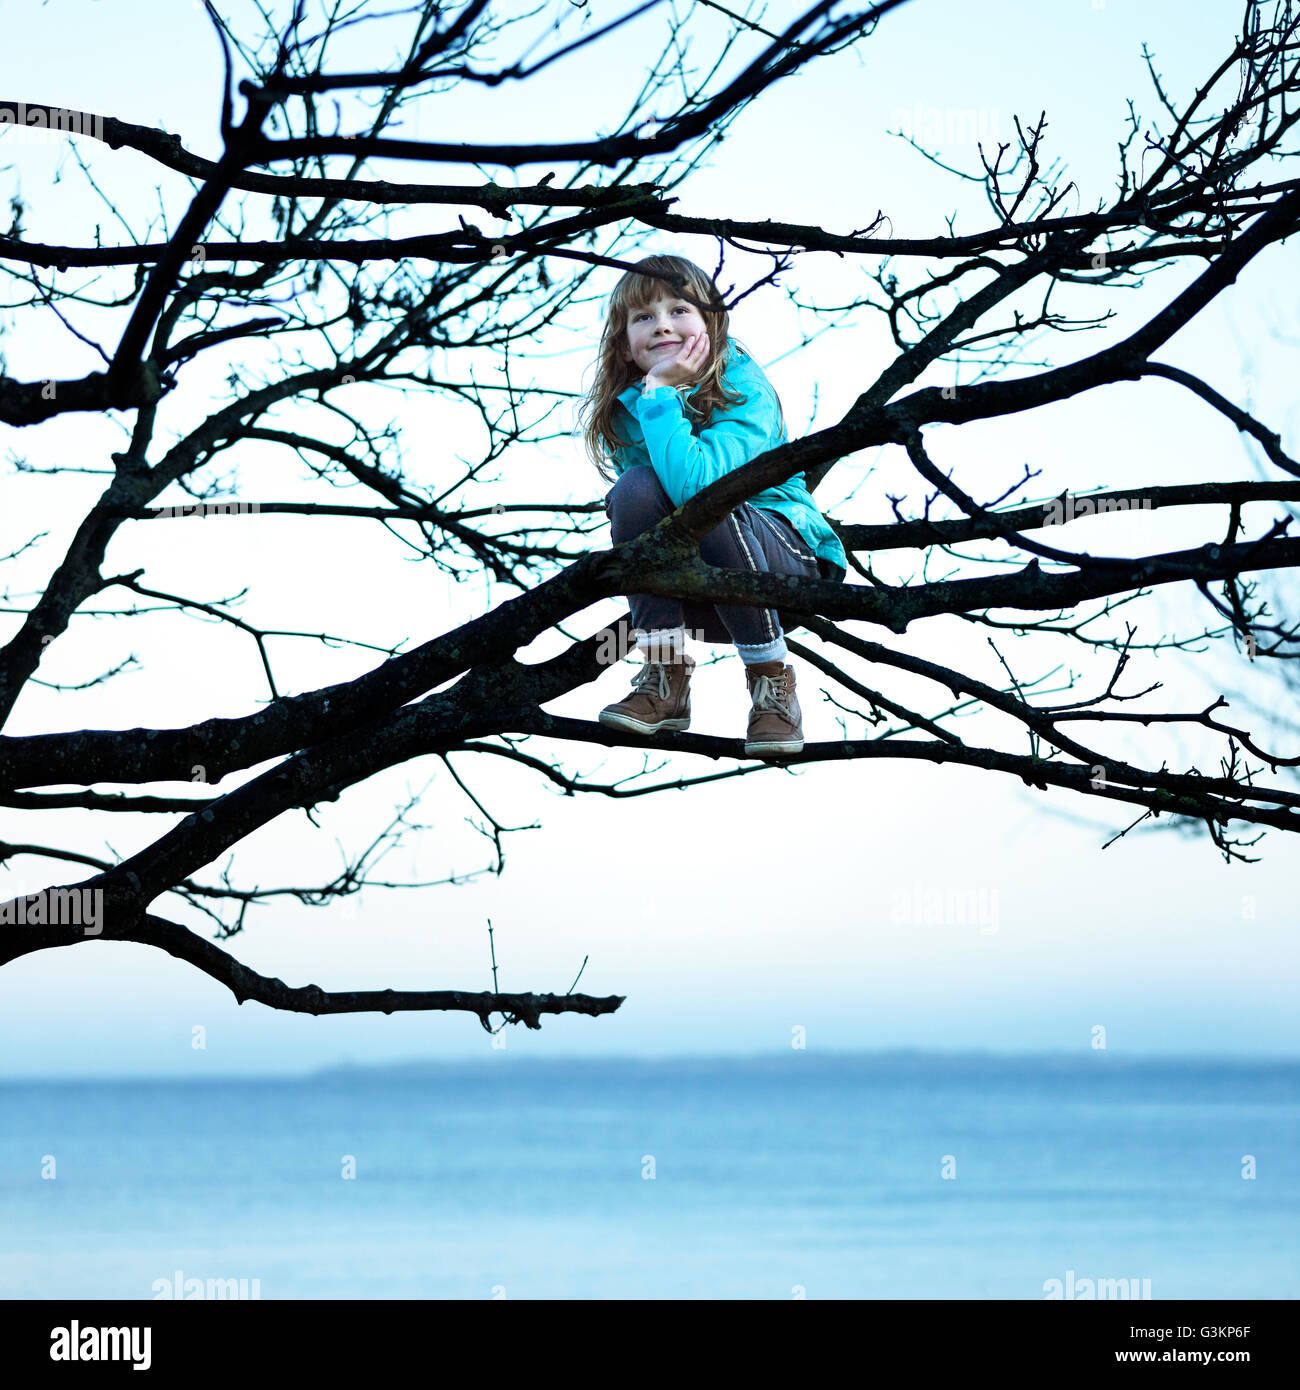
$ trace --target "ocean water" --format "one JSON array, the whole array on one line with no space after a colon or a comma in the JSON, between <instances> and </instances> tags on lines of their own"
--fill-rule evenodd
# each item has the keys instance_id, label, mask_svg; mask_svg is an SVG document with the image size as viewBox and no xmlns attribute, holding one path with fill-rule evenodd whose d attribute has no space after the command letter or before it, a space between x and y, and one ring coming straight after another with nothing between
<instances>
[{"instance_id":1,"label":"ocean water","mask_svg":"<svg viewBox=\"0 0 1300 1390\"><path fill-rule=\"evenodd\" d=\"M1124 1061L1103 1053L1080 1058L891 1054L828 1057L798 1052L765 1059L546 1061L495 1056L477 1063L338 1069L300 1080L0 1082L0 1297L158 1297L157 1281L245 1279L260 1298L1044 1298L1047 1281L1127 1280L1114 1288L1153 1298L1295 1299L1300 1292L1300 1063Z\"/></svg>"}]
</instances>

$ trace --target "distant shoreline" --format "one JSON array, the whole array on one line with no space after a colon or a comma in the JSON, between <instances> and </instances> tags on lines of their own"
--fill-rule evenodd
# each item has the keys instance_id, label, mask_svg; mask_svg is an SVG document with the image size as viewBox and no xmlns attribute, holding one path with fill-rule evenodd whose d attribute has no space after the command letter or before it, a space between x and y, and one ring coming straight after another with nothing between
<instances>
[{"instance_id":1,"label":"distant shoreline","mask_svg":"<svg viewBox=\"0 0 1300 1390\"><path fill-rule=\"evenodd\" d=\"M820 1049L741 1054L689 1054L544 1057L504 1051L480 1057L418 1058L389 1062L337 1062L302 1072L186 1073L60 1076L0 1075L0 1085L208 1084L299 1083L360 1079L395 1080L511 1072L623 1074L645 1076L713 1073L721 1076L817 1073L933 1074L939 1067L969 1075L984 1071L1005 1072L1020 1069L1088 1077L1117 1072L1171 1073L1211 1069L1218 1071L1296 1071L1300 1080L1300 1055L1202 1053L1125 1055L1112 1050L1011 1052L906 1048L839 1052Z\"/></svg>"}]
</instances>

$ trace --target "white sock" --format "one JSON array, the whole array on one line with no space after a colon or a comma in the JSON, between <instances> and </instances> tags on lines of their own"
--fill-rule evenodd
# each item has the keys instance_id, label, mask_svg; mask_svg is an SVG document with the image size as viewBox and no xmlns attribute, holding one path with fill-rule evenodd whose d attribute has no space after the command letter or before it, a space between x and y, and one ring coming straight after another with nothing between
<instances>
[{"instance_id":1,"label":"white sock","mask_svg":"<svg viewBox=\"0 0 1300 1390\"><path fill-rule=\"evenodd\" d=\"M751 665L779 660L784 661L789 653L783 635L779 635L773 642L761 645L753 645L735 644L744 664Z\"/></svg>"},{"instance_id":2,"label":"white sock","mask_svg":"<svg viewBox=\"0 0 1300 1390\"><path fill-rule=\"evenodd\" d=\"M684 652L686 637L685 627L636 632L636 647L646 661L675 662L680 660Z\"/></svg>"}]
</instances>

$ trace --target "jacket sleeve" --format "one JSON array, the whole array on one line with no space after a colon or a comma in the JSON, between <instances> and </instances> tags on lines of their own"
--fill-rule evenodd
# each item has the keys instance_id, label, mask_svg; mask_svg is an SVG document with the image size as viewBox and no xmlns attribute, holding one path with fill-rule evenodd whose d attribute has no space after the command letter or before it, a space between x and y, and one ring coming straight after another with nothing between
<instances>
[{"instance_id":1,"label":"jacket sleeve","mask_svg":"<svg viewBox=\"0 0 1300 1390\"><path fill-rule=\"evenodd\" d=\"M610 452L615 473L620 474L630 467L640 465L650 466L651 461L638 419L623 407L622 412L621 431L629 440L628 444L613 447Z\"/></svg>"},{"instance_id":2,"label":"jacket sleeve","mask_svg":"<svg viewBox=\"0 0 1300 1390\"><path fill-rule=\"evenodd\" d=\"M710 426L693 435L678 391L664 386L638 398L637 413L652 466L675 508L720 478L784 441L774 394L764 383L748 382L746 400L730 410L715 412Z\"/></svg>"}]
</instances>

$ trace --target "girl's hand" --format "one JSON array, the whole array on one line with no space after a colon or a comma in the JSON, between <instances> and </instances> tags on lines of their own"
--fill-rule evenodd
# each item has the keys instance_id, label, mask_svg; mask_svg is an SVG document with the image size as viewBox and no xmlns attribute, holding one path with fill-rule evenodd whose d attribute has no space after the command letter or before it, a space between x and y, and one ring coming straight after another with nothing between
<instances>
[{"instance_id":1,"label":"girl's hand","mask_svg":"<svg viewBox=\"0 0 1300 1390\"><path fill-rule=\"evenodd\" d=\"M661 385L672 387L687 384L697 379L708 359L709 341L707 332L701 332L688 339L676 355L668 361L657 364L644 378L643 390L650 391Z\"/></svg>"}]
</instances>

